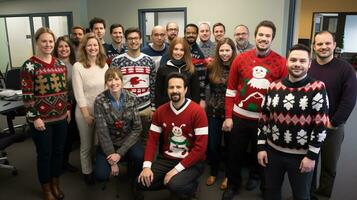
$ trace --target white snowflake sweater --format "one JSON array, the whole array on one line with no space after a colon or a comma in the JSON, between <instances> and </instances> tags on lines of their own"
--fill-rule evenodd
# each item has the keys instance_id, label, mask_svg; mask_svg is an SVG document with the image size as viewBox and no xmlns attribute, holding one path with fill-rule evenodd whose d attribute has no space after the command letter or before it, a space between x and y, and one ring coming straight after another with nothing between
<instances>
[{"instance_id":1,"label":"white snowflake sweater","mask_svg":"<svg viewBox=\"0 0 357 200\"><path fill-rule=\"evenodd\" d=\"M273 148L284 153L305 155L309 158L315 160L318 158L320 147L326 136L326 132L325 127L328 121L328 99L324 83L306 76L303 80L293 83L286 78L280 81L276 81L270 84L263 105L259 120L258 137L258 151L263 151L268 145Z\"/></svg>"}]
</instances>

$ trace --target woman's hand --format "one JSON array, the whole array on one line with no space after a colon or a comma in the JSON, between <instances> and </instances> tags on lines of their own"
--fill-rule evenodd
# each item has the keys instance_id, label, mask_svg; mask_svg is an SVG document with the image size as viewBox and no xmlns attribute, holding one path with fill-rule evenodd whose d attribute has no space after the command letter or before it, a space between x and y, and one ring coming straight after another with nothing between
<instances>
[{"instance_id":1,"label":"woman's hand","mask_svg":"<svg viewBox=\"0 0 357 200\"><path fill-rule=\"evenodd\" d=\"M91 115L87 115L85 116L84 117L84 118L86 122L89 126L93 125L94 121L94 117Z\"/></svg>"},{"instance_id":2,"label":"woman's hand","mask_svg":"<svg viewBox=\"0 0 357 200\"><path fill-rule=\"evenodd\" d=\"M39 118L34 121L34 125L35 129L39 130L40 131L45 131L46 130L45 125L42 119L40 118Z\"/></svg>"}]
</instances>

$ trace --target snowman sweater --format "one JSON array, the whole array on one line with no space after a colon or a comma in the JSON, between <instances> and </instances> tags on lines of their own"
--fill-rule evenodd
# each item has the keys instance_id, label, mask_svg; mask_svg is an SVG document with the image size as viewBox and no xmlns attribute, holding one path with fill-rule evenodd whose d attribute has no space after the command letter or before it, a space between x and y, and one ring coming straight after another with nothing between
<instances>
[{"instance_id":1,"label":"snowman sweater","mask_svg":"<svg viewBox=\"0 0 357 200\"><path fill-rule=\"evenodd\" d=\"M284 78L287 74L286 61L283 57L271 50L265 57L258 57L255 49L252 50L248 51L241 54L236 57L231 65L227 86L225 103L226 105L226 118L232 118L232 114L236 115L236 116L252 120L258 120L263 100L270 83L276 80Z\"/></svg>"},{"instance_id":2,"label":"snowman sweater","mask_svg":"<svg viewBox=\"0 0 357 200\"><path fill-rule=\"evenodd\" d=\"M186 101L179 109L175 109L171 101L162 105L154 113L145 151L144 162L143 167L151 167L152 162L154 159L157 147L160 144L159 154L163 155L167 159L179 160L180 161L175 167L179 172L205 159L206 149L208 138L208 123L206 115L203 109L196 103L187 98Z\"/></svg>"},{"instance_id":3,"label":"snowman sweater","mask_svg":"<svg viewBox=\"0 0 357 200\"><path fill-rule=\"evenodd\" d=\"M309 158L315 160L318 158L320 147L326 136L326 132L325 127L328 121L328 99L324 83L306 76L303 80L293 83L286 78L282 81L273 82L269 87L262 109L259 121L258 136L258 151L263 151L268 145L276 150L286 153L304 155Z\"/></svg>"}]
</instances>

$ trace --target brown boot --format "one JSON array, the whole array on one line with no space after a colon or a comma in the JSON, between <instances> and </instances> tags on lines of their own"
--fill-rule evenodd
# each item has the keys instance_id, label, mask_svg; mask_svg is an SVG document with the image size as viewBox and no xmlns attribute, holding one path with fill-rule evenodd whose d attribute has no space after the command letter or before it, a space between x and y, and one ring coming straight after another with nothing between
<instances>
[{"instance_id":1,"label":"brown boot","mask_svg":"<svg viewBox=\"0 0 357 200\"><path fill-rule=\"evenodd\" d=\"M45 183L47 184L42 184L42 189L44 196L44 200L57 200L56 198L53 194L51 188L50 183Z\"/></svg>"},{"instance_id":2,"label":"brown boot","mask_svg":"<svg viewBox=\"0 0 357 200\"><path fill-rule=\"evenodd\" d=\"M51 188L52 192L57 199L60 200L64 198L64 194L59 187L59 177L53 177L51 180Z\"/></svg>"}]
</instances>

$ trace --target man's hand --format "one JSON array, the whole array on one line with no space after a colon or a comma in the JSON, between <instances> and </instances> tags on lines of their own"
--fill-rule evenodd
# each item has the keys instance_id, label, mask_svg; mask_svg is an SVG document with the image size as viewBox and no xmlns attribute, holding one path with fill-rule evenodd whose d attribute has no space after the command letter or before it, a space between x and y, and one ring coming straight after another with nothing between
<instances>
[{"instance_id":1,"label":"man's hand","mask_svg":"<svg viewBox=\"0 0 357 200\"><path fill-rule=\"evenodd\" d=\"M111 175L114 176L118 176L119 174L119 168L118 164L113 164L115 165L111 165Z\"/></svg>"},{"instance_id":2,"label":"man's hand","mask_svg":"<svg viewBox=\"0 0 357 200\"><path fill-rule=\"evenodd\" d=\"M310 172L314 170L315 164L315 160L312 160L306 157L304 157L300 164L300 167L299 168L301 173Z\"/></svg>"},{"instance_id":3,"label":"man's hand","mask_svg":"<svg viewBox=\"0 0 357 200\"><path fill-rule=\"evenodd\" d=\"M168 172L165 176L164 181L164 185L167 185L173 176L174 176L179 172L174 168Z\"/></svg>"},{"instance_id":4,"label":"man's hand","mask_svg":"<svg viewBox=\"0 0 357 200\"><path fill-rule=\"evenodd\" d=\"M223 122L222 129L223 131L230 132L233 127L233 122L232 118L228 118Z\"/></svg>"},{"instance_id":5,"label":"man's hand","mask_svg":"<svg viewBox=\"0 0 357 200\"><path fill-rule=\"evenodd\" d=\"M138 182L147 187L151 187L150 186L153 180L153 173L151 169L152 168L149 168L145 167L140 174L138 178Z\"/></svg>"},{"instance_id":6,"label":"man's hand","mask_svg":"<svg viewBox=\"0 0 357 200\"><path fill-rule=\"evenodd\" d=\"M334 130L338 129L336 128L338 127L334 127L331 123L330 120L329 120L326 128Z\"/></svg>"},{"instance_id":7,"label":"man's hand","mask_svg":"<svg viewBox=\"0 0 357 200\"><path fill-rule=\"evenodd\" d=\"M261 166L266 167L266 164L268 164L268 159L267 152L265 151L260 151L259 153L258 151L257 159L258 157L258 162Z\"/></svg>"},{"instance_id":8,"label":"man's hand","mask_svg":"<svg viewBox=\"0 0 357 200\"><path fill-rule=\"evenodd\" d=\"M111 154L106 158L110 165L112 165L116 164L120 161L121 157L118 153L114 153L112 154Z\"/></svg>"}]
</instances>

